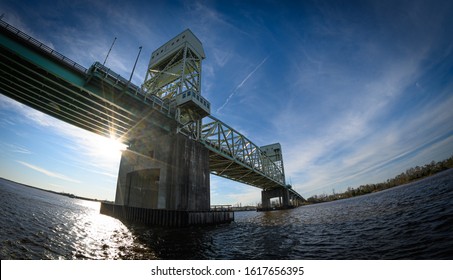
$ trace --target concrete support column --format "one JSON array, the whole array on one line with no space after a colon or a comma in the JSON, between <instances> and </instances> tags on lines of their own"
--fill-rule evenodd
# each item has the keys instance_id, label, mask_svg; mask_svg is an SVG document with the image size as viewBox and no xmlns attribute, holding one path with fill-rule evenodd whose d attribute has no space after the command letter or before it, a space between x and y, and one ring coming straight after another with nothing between
<instances>
[{"instance_id":1,"label":"concrete support column","mask_svg":"<svg viewBox=\"0 0 453 280\"><path fill-rule=\"evenodd\" d=\"M290 206L289 193L288 189L284 188L282 188L281 191L281 195L283 204L282 205L283 207L287 207Z\"/></svg>"},{"instance_id":2,"label":"concrete support column","mask_svg":"<svg viewBox=\"0 0 453 280\"><path fill-rule=\"evenodd\" d=\"M190 211L210 211L210 184L209 151L201 144L183 135L161 130L157 128L140 129L131 148L123 152L119 171L115 204L141 208L175 210Z\"/></svg>"},{"instance_id":3,"label":"concrete support column","mask_svg":"<svg viewBox=\"0 0 453 280\"><path fill-rule=\"evenodd\" d=\"M271 207L271 205L270 201L273 196L271 196L269 191L267 191L263 190L261 193L262 198L261 205L262 208L266 209Z\"/></svg>"},{"instance_id":4,"label":"concrete support column","mask_svg":"<svg viewBox=\"0 0 453 280\"><path fill-rule=\"evenodd\" d=\"M270 203L271 198L275 198L278 197L281 205L282 207L286 207L290 206L289 191L285 188L276 188L278 189L267 190L263 190L261 194L262 194L262 208L266 209L267 208L271 208L271 201Z\"/></svg>"}]
</instances>

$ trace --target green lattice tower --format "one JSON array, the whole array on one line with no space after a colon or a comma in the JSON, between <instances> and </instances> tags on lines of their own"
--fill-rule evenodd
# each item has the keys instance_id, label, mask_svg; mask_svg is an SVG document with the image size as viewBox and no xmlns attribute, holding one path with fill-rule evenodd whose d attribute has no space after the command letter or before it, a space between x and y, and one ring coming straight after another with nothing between
<instances>
[{"instance_id":1,"label":"green lattice tower","mask_svg":"<svg viewBox=\"0 0 453 280\"><path fill-rule=\"evenodd\" d=\"M152 53L144 82L142 88L146 96L153 95L157 96L162 99L173 107L175 112L175 117L179 124L178 131L198 140L200 133L201 119L210 114L210 104L205 98L201 96L201 86L202 60L206 57L200 40L188 29L187 29L160 47Z\"/></svg>"}]
</instances>

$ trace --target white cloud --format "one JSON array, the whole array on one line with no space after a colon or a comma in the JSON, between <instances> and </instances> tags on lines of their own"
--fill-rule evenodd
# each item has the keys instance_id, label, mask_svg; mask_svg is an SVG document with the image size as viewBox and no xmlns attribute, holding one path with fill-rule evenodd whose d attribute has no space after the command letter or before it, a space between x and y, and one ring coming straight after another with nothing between
<instances>
[{"instance_id":1,"label":"white cloud","mask_svg":"<svg viewBox=\"0 0 453 280\"><path fill-rule=\"evenodd\" d=\"M1 144L8 147L6 148L11 151L11 152L23 154L32 154L32 152L28 149L27 148L20 145L4 143Z\"/></svg>"},{"instance_id":2,"label":"white cloud","mask_svg":"<svg viewBox=\"0 0 453 280\"><path fill-rule=\"evenodd\" d=\"M375 127L373 133L361 140L350 145L339 138L332 138L327 144L322 142L303 143L307 146L300 146L292 149L289 159L285 159L285 166L287 173L295 182L296 187L301 193L313 194L323 192L328 192L333 188L344 189L348 186L357 187L355 184L374 183L383 181L416 164L422 164L432 160L441 160L449 156L448 150L453 148L446 144L451 137L447 135L452 132L453 115L448 108L453 108L453 96L439 104L435 103L426 106L423 111L413 112L407 116L403 117L384 127ZM347 149L344 154L333 157L330 153L334 153L339 149ZM353 143L353 139L348 139Z\"/></svg>"},{"instance_id":3,"label":"white cloud","mask_svg":"<svg viewBox=\"0 0 453 280\"><path fill-rule=\"evenodd\" d=\"M81 183L80 181L72 178L68 177L65 175L47 170L38 166L34 165L21 161L17 160L17 162L27 167L51 177L63 180L70 182L77 183Z\"/></svg>"}]
</instances>

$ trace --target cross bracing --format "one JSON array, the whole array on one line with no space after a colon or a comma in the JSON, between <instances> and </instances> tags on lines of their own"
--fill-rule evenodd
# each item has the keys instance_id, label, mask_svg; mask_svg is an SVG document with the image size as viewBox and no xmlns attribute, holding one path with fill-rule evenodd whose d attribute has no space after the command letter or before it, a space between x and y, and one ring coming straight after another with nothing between
<instances>
[{"instance_id":1,"label":"cross bracing","mask_svg":"<svg viewBox=\"0 0 453 280\"><path fill-rule=\"evenodd\" d=\"M177 95L185 91L190 90L200 95L201 75L201 62L202 58L197 55L195 51L191 49L188 43L169 57L161 61L157 64L150 64L145 80L142 86L146 96L155 95L165 100L171 100Z\"/></svg>"},{"instance_id":2,"label":"cross bracing","mask_svg":"<svg viewBox=\"0 0 453 280\"><path fill-rule=\"evenodd\" d=\"M259 147L243 135L229 126L212 116L209 116L204 119L204 124L202 125L200 141L211 151L210 158L210 167L213 174L265 189L276 187L286 186L283 172L274 161L270 160L261 150Z\"/></svg>"}]
</instances>

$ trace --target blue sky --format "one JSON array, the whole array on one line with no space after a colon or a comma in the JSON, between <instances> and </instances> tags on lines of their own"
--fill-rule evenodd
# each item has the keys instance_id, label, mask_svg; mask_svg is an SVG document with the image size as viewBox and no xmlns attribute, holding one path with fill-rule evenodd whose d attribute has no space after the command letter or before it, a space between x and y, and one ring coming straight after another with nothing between
<instances>
[{"instance_id":1,"label":"blue sky","mask_svg":"<svg viewBox=\"0 0 453 280\"><path fill-rule=\"evenodd\" d=\"M303 196L344 191L348 187L384 181L414 166L445 159L453 154L453 26L453 1L286 1L0 1L0 11L4 20L53 48L87 68L95 61L103 62L113 40L118 37L106 65L126 78L130 76L140 46L144 46L133 77L134 84L142 85L151 52L188 27L202 41L207 57L203 62L202 93L211 102L212 114L245 135L259 146L279 142L282 146L287 181ZM120 155L118 145L68 125L0 96L0 176L39 187L102 199L114 200ZM260 201L260 189L211 176L211 204L254 204Z\"/></svg>"}]
</instances>

